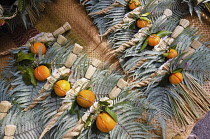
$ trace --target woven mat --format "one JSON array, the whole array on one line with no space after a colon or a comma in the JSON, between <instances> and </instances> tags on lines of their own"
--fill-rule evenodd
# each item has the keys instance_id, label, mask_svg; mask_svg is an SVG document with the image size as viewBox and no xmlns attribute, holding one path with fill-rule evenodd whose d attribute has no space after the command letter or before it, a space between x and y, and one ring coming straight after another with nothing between
<instances>
[{"instance_id":1,"label":"woven mat","mask_svg":"<svg viewBox=\"0 0 210 139\"><path fill-rule=\"evenodd\" d=\"M106 38L103 40L99 37L97 29L93 23L91 18L87 14L83 6L79 4L78 0L55 0L54 2L46 5L47 7L41 16L39 20L31 32L27 33L25 32L19 33L15 35L13 33L13 37L7 35L1 38L0 39L0 51L2 51L19 46L23 43L27 36L31 37L40 32L52 32L56 29L61 26L66 22L69 22L72 28L72 30L63 35L72 41L72 43L78 43L83 46L84 46L85 50L89 55L89 56L97 58L103 61L107 60L102 56L104 56L104 52L107 48L106 42ZM198 28L203 36L200 41L210 41L210 22L209 17L204 14L203 16L203 22L200 22L196 16L187 16L186 18L191 22L191 26L194 26ZM197 121L185 129L179 129L172 120L169 125L171 133L178 132L181 134L173 134L173 136L178 135L175 137L187 138L192 129ZM4 61L9 58L8 57L0 57L0 68L1 68L8 64ZM208 92L210 92L210 82L206 82L205 87Z\"/></svg>"}]
</instances>

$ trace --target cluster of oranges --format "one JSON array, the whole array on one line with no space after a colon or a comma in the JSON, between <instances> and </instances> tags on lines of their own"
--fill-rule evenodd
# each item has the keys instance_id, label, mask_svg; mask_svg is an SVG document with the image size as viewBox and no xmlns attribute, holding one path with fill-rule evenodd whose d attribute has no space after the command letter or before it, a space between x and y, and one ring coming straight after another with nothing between
<instances>
[{"instance_id":1,"label":"cluster of oranges","mask_svg":"<svg viewBox=\"0 0 210 139\"><path fill-rule=\"evenodd\" d=\"M98 129L102 132L108 132L110 131L115 127L116 123L114 119L107 113L105 112L103 112L99 114L96 119L96 125ZM79 92L76 99L77 103L82 107L87 108L93 105L93 104L95 100L95 95L92 91L88 90L83 90Z\"/></svg>"},{"instance_id":2,"label":"cluster of oranges","mask_svg":"<svg viewBox=\"0 0 210 139\"><path fill-rule=\"evenodd\" d=\"M39 81L43 81L47 79L50 75L50 71L49 68L43 65L36 67L34 71L34 77ZM40 50L42 55L46 53L46 47L43 43L39 42L36 42L32 44L30 48L30 52L36 55L38 55L39 51L40 53Z\"/></svg>"}]
</instances>

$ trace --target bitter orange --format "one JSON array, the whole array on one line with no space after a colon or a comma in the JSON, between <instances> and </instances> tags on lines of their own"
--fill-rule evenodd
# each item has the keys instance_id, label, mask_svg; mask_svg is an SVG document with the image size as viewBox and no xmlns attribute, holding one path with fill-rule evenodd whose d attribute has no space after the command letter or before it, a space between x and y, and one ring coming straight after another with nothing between
<instances>
[{"instance_id":1,"label":"bitter orange","mask_svg":"<svg viewBox=\"0 0 210 139\"><path fill-rule=\"evenodd\" d=\"M30 50L32 53L37 55L41 49L42 55L46 53L46 47L43 43L37 42L36 42L32 44L30 48Z\"/></svg>"},{"instance_id":2,"label":"bitter orange","mask_svg":"<svg viewBox=\"0 0 210 139\"><path fill-rule=\"evenodd\" d=\"M138 28L142 28L147 26L149 22L145 20L141 19L138 19L136 23L136 24Z\"/></svg>"},{"instance_id":3,"label":"bitter orange","mask_svg":"<svg viewBox=\"0 0 210 139\"><path fill-rule=\"evenodd\" d=\"M128 6L130 10L134 10L136 8L140 6L140 1L138 0L130 0L128 4Z\"/></svg>"},{"instance_id":4,"label":"bitter orange","mask_svg":"<svg viewBox=\"0 0 210 139\"><path fill-rule=\"evenodd\" d=\"M167 58L170 59L176 57L178 54L176 50L174 49L170 49L168 53L168 54Z\"/></svg>"},{"instance_id":5,"label":"bitter orange","mask_svg":"<svg viewBox=\"0 0 210 139\"><path fill-rule=\"evenodd\" d=\"M61 96L65 96L67 92L68 91L69 91L71 86L69 82L65 80L61 80L57 81L54 85L54 90L56 94L56 95Z\"/></svg>"},{"instance_id":6,"label":"bitter orange","mask_svg":"<svg viewBox=\"0 0 210 139\"><path fill-rule=\"evenodd\" d=\"M96 125L98 129L102 132L108 132L110 131L115 127L116 123L114 120L108 113L104 112L98 115L100 116L97 116L96 121Z\"/></svg>"},{"instance_id":7,"label":"bitter orange","mask_svg":"<svg viewBox=\"0 0 210 139\"><path fill-rule=\"evenodd\" d=\"M50 75L50 71L46 66L42 65L37 67L36 67L34 71L34 76L37 80L42 81L46 80Z\"/></svg>"},{"instance_id":8,"label":"bitter orange","mask_svg":"<svg viewBox=\"0 0 210 139\"><path fill-rule=\"evenodd\" d=\"M172 73L169 77L169 81L173 84L179 84L183 79L182 73L178 72L176 73Z\"/></svg>"},{"instance_id":9,"label":"bitter orange","mask_svg":"<svg viewBox=\"0 0 210 139\"><path fill-rule=\"evenodd\" d=\"M159 44L160 40L160 37L158 36L155 35L157 34L153 34L149 36L148 41L148 45L153 46L157 46L155 45Z\"/></svg>"},{"instance_id":10,"label":"bitter orange","mask_svg":"<svg viewBox=\"0 0 210 139\"><path fill-rule=\"evenodd\" d=\"M77 97L76 100L78 104L82 107L86 108L92 106L95 100L95 95L92 91L88 90L83 90L79 92Z\"/></svg>"}]
</instances>

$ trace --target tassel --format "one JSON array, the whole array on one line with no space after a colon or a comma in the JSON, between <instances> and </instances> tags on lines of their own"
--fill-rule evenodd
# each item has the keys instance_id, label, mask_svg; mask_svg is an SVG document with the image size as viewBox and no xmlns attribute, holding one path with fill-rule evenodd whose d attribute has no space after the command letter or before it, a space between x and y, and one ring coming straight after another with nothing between
<instances>
[{"instance_id":1,"label":"tassel","mask_svg":"<svg viewBox=\"0 0 210 139\"><path fill-rule=\"evenodd\" d=\"M163 40L159 45L159 46L154 48L153 50L156 51L163 51L168 49L168 48L173 42L176 37L181 34L186 27L189 26L189 21L185 19L181 19L178 26L175 28L171 35L171 37L169 37Z\"/></svg>"},{"instance_id":2,"label":"tassel","mask_svg":"<svg viewBox=\"0 0 210 139\"><path fill-rule=\"evenodd\" d=\"M55 40L58 36L59 35L63 34L65 32L70 30L71 28L70 24L67 22L63 25L63 26L59 28L52 33L47 33L43 32L38 34L35 36L29 39L29 41L23 46L28 46L30 47L32 43L37 42L43 42L43 43L47 42L51 42L55 41Z\"/></svg>"},{"instance_id":3,"label":"tassel","mask_svg":"<svg viewBox=\"0 0 210 139\"><path fill-rule=\"evenodd\" d=\"M182 60L186 58L188 56L192 54L195 50L201 46L202 46L202 43L196 40L194 40L189 47L186 48L183 52L183 53L187 52L186 53L183 57Z\"/></svg>"},{"instance_id":4,"label":"tassel","mask_svg":"<svg viewBox=\"0 0 210 139\"><path fill-rule=\"evenodd\" d=\"M7 125L4 127L5 131L5 135L3 139L13 139L14 138L14 134L16 130L16 126L14 125Z\"/></svg>"},{"instance_id":5,"label":"tassel","mask_svg":"<svg viewBox=\"0 0 210 139\"><path fill-rule=\"evenodd\" d=\"M89 15L97 15L104 14L109 12L109 10L113 9L115 7L123 6L123 5L115 1L114 3L113 3L109 6L101 10L94 13L90 13Z\"/></svg>"},{"instance_id":6,"label":"tassel","mask_svg":"<svg viewBox=\"0 0 210 139\"><path fill-rule=\"evenodd\" d=\"M172 38L176 38L177 36L181 34L181 33L185 28L189 26L189 21L185 19L181 19L179 24L172 33L171 36Z\"/></svg>"},{"instance_id":7,"label":"tassel","mask_svg":"<svg viewBox=\"0 0 210 139\"><path fill-rule=\"evenodd\" d=\"M124 88L129 84L121 78L120 78L117 83L117 85L113 88L109 94L109 98L112 99L116 98L119 94L123 88Z\"/></svg>"},{"instance_id":8,"label":"tassel","mask_svg":"<svg viewBox=\"0 0 210 139\"><path fill-rule=\"evenodd\" d=\"M57 37L58 35L62 34L67 31L71 30L71 27L69 23L67 21L63 26L59 28L52 33L53 35L53 36Z\"/></svg>"},{"instance_id":9,"label":"tassel","mask_svg":"<svg viewBox=\"0 0 210 139\"><path fill-rule=\"evenodd\" d=\"M99 66L101 62L100 60L94 58L92 62L92 63L87 70L86 75L85 73L85 78L90 79L91 79L92 76L96 70L97 66Z\"/></svg>"},{"instance_id":10,"label":"tassel","mask_svg":"<svg viewBox=\"0 0 210 139\"><path fill-rule=\"evenodd\" d=\"M62 46L66 41L67 43L67 39L62 35L58 35L58 37L56 41L53 45L52 47L57 46Z\"/></svg>"},{"instance_id":11,"label":"tassel","mask_svg":"<svg viewBox=\"0 0 210 139\"><path fill-rule=\"evenodd\" d=\"M161 24L167 20L168 18L172 16L172 11L169 9L165 9L163 15L161 16L162 22L159 24Z\"/></svg>"},{"instance_id":12,"label":"tassel","mask_svg":"<svg viewBox=\"0 0 210 139\"><path fill-rule=\"evenodd\" d=\"M12 106L10 102L6 101L1 101L0 106L0 120L4 118L5 116L6 118L7 113Z\"/></svg>"},{"instance_id":13,"label":"tassel","mask_svg":"<svg viewBox=\"0 0 210 139\"><path fill-rule=\"evenodd\" d=\"M76 60L79 54L83 49L83 47L76 43L74 46L73 50L69 55L65 63L65 66L69 68L71 67Z\"/></svg>"}]
</instances>

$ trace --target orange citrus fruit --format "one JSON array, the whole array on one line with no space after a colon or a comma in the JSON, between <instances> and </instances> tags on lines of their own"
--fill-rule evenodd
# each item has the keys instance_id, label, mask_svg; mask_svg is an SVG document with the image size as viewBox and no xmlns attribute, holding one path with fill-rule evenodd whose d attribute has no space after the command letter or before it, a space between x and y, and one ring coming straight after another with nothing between
<instances>
[{"instance_id":1,"label":"orange citrus fruit","mask_svg":"<svg viewBox=\"0 0 210 139\"><path fill-rule=\"evenodd\" d=\"M88 90L83 90L79 92L77 97L76 100L78 104L82 107L86 108L92 106L95 100L95 95L92 91Z\"/></svg>"},{"instance_id":2,"label":"orange citrus fruit","mask_svg":"<svg viewBox=\"0 0 210 139\"><path fill-rule=\"evenodd\" d=\"M178 54L176 50L174 49L170 49L168 53L168 54L167 58L170 59L176 57Z\"/></svg>"},{"instance_id":3,"label":"orange citrus fruit","mask_svg":"<svg viewBox=\"0 0 210 139\"><path fill-rule=\"evenodd\" d=\"M56 94L56 95L61 96L65 96L68 90L69 92L70 88L71 87L69 82L65 80L60 80L56 82L54 86L54 90Z\"/></svg>"},{"instance_id":4,"label":"orange citrus fruit","mask_svg":"<svg viewBox=\"0 0 210 139\"><path fill-rule=\"evenodd\" d=\"M108 132L110 131L115 127L116 123L114 120L108 113L104 112L98 115L100 116L97 116L96 121L96 125L98 129L102 132Z\"/></svg>"},{"instance_id":5,"label":"orange citrus fruit","mask_svg":"<svg viewBox=\"0 0 210 139\"><path fill-rule=\"evenodd\" d=\"M148 41L148 45L153 46L157 46L155 45L159 44L160 40L160 37L158 36L155 35L157 34L153 34L149 36Z\"/></svg>"},{"instance_id":6,"label":"orange citrus fruit","mask_svg":"<svg viewBox=\"0 0 210 139\"><path fill-rule=\"evenodd\" d=\"M130 10L134 10L136 8L140 6L140 1L138 0L130 0L128 4L128 6Z\"/></svg>"},{"instance_id":7,"label":"orange citrus fruit","mask_svg":"<svg viewBox=\"0 0 210 139\"><path fill-rule=\"evenodd\" d=\"M46 66L42 65L37 67L36 67L34 71L34 76L37 80L42 81L46 80L50 75L50 71Z\"/></svg>"},{"instance_id":8,"label":"orange citrus fruit","mask_svg":"<svg viewBox=\"0 0 210 139\"><path fill-rule=\"evenodd\" d=\"M136 23L136 24L138 28L142 28L147 26L149 22L145 20L141 19L138 19Z\"/></svg>"},{"instance_id":9,"label":"orange citrus fruit","mask_svg":"<svg viewBox=\"0 0 210 139\"><path fill-rule=\"evenodd\" d=\"M46 46L43 43L37 42L31 45L30 50L32 53L37 55L39 53L40 50L42 51L42 55L46 53ZM41 49L42 49L42 50Z\"/></svg>"},{"instance_id":10,"label":"orange citrus fruit","mask_svg":"<svg viewBox=\"0 0 210 139\"><path fill-rule=\"evenodd\" d=\"M5 20L0 19L0 26L2 26L7 22Z\"/></svg>"},{"instance_id":11,"label":"orange citrus fruit","mask_svg":"<svg viewBox=\"0 0 210 139\"><path fill-rule=\"evenodd\" d=\"M169 81L173 84L179 84L183 79L182 73L178 72L176 73L172 73L169 77Z\"/></svg>"}]
</instances>

